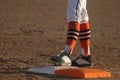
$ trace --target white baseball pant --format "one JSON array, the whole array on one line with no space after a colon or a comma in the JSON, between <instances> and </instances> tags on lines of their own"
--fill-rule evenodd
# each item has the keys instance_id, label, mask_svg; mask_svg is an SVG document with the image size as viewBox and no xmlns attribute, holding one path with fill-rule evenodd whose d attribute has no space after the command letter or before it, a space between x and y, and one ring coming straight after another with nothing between
<instances>
[{"instance_id":1,"label":"white baseball pant","mask_svg":"<svg viewBox=\"0 0 120 80\"><path fill-rule=\"evenodd\" d=\"M89 20L87 11L86 6L87 1L85 0L68 0L67 13L67 21L69 22L74 21L78 22L82 24L88 22Z\"/></svg>"}]
</instances>

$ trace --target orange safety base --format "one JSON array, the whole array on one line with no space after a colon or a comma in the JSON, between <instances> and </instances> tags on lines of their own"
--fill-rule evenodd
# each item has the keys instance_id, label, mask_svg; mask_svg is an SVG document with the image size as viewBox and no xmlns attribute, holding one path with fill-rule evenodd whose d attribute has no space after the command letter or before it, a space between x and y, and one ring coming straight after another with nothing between
<instances>
[{"instance_id":1,"label":"orange safety base","mask_svg":"<svg viewBox=\"0 0 120 80\"><path fill-rule=\"evenodd\" d=\"M89 68L73 68L75 67L71 68L67 67L69 68L64 68L60 69L60 68L55 70L55 74L59 76L64 76L78 78L98 78L111 77L111 73L107 71L95 69Z\"/></svg>"}]
</instances>

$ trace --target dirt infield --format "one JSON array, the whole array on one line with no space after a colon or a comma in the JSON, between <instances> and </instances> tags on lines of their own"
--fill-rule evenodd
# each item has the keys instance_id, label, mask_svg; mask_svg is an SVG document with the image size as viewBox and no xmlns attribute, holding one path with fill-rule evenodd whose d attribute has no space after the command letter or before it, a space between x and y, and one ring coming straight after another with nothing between
<instances>
[{"instance_id":1,"label":"dirt infield","mask_svg":"<svg viewBox=\"0 0 120 80\"><path fill-rule=\"evenodd\" d=\"M47 0L49 1L43 0L0 0L0 80L72 80L75 78L67 78L54 76L35 74L31 74L26 72L27 69L31 67L36 67L46 65L54 65L50 62L49 58L57 53L63 49L65 45L67 27L67 23L65 18L66 16L66 8L67 0ZM95 68L106 70L113 72L115 72L112 76L111 78L101 79L99 79L99 80L120 80L120 37L119 39L120 33L120 23L119 25L120 17L120 11L119 6L120 0L88 0L88 10L90 19L92 35L91 33L91 52L93 60L94 65L94 69ZM80 52L79 42L78 42L72 55L74 59ZM91 80L98 80L98 79L90 79Z\"/></svg>"}]
</instances>

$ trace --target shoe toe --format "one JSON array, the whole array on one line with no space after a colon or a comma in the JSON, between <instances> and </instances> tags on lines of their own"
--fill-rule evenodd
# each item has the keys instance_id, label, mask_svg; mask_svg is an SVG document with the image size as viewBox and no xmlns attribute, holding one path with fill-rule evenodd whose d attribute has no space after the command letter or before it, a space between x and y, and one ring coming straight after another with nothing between
<instances>
[{"instance_id":1,"label":"shoe toe","mask_svg":"<svg viewBox=\"0 0 120 80\"><path fill-rule=\"evenodd\" d=\"M53 56L53 57L49 59L53 61L60 62L61 60L61 58L56 56Z\"/></svg>"}]
</instances>

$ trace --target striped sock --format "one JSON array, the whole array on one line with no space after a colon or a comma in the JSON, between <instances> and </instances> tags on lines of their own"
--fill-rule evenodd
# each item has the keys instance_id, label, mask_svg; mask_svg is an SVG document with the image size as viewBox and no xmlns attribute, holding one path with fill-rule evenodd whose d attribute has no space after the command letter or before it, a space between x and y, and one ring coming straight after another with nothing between
<instances>
[{"instance_id":1,"label":"striped sock","mask_svg":"<svg viewBox=\"0 0 120 80\"><path fill-rule=\"evenodd\" d=\"M69 22L68 30L67 37L66 46L64 50L68 53L69 56L71 54L74 47L79 36L80 27L80 23L78 22Z\"/></svg>"},{"instance_id":2,"label":"striped sock","mask_svg":"<svg viewBox=\"0 0 120 80\"><path fill-rule=\"evenodd\" d=\"M90 55L90 28L89 23L83 23L85 24L80 24L80 30L79 37L81 48L81 55L86 56L86 57Z\"/></svg>"}]
</instances>

